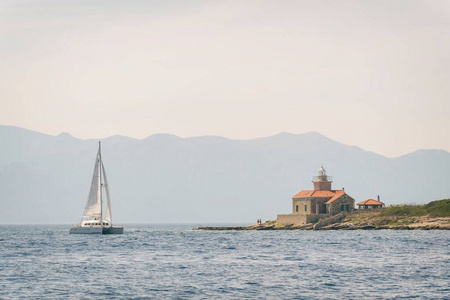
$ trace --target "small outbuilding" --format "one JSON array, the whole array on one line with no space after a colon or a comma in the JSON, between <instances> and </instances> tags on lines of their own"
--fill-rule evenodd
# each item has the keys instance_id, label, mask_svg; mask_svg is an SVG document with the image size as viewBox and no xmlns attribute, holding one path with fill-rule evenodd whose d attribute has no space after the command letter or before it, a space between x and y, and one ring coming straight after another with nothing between
<instances>
[{"instance_id":1,"label":"small outbuilding","mask_svg":"<svg viewBox=\"0 0 450 300\"><path fill-rule=\"evenodd\" d=\"M385 207L385 205L384 203L380 201L380 197L378 195L377 199L378 200L370 199L357 203L359 209L377 209Z\"/></svg>"}]
</instances>

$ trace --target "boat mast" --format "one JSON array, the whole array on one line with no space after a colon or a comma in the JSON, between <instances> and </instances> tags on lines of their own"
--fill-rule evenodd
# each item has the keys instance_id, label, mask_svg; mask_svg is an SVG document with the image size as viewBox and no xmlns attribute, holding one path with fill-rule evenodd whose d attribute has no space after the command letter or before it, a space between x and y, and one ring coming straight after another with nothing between
<instances>
[{"instance_id":1,"label":"boat mast","mask_svg":"<svg viewBox=\"0 0 450 300\"><path fill-rule=\"evenodd\" d=\"M101 149L101 143L99 140L99 160L100 184L100 223L103 228L103 224L102 220L103 218L102 209L103 211L102 206L103 206L102 201L102 190L103 186L102 179L102 166Z\"/></svg>"}]
</instances>

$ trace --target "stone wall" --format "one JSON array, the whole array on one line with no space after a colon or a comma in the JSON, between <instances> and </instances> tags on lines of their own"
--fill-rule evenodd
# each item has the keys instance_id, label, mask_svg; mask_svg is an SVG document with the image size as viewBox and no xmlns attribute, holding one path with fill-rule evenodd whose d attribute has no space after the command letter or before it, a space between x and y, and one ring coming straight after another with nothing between
<instances>
[{"instance_id":1,"label":"stone wall","mask_svg":"<svg viewBox=\"0 0 450 300\"><path fill-rule=\"evenodd\" d=\"M347 195L344 195L337 199L333 202L327 205L327 212L331 215L341 214L341 205L344 204L348 204L349 206L349 212L352 212L355 208L355 200L351 197Z\"/></svg>"},{"instance_id":2,"label":"stone wall","mask_svg":"<svg viewBox=\"0 0 450 300\"><path fill-rule=\"evenodd\" d=\"M314 214L325 214L326 212L326 207L325 202L330 198L311 198L311 213Z\"/></svg>"},{"instance_id":3,"label":"stone wall","mask_svg":"<svg viewBox=\"0 0 450 300\"><path fill-rule=\"evenodd\" d=\"M306 197L304 198L293 198L293 214L307 215L312 214L321 214L326 213L326 208L324 203L330 198L320 198L312 197L314 198ZM298 204L298 212L296 211L296 207ZM305 212L305 205L307 205L307 209Z\"/></svg>"},{"instance_id":4,"label":"stone wall","mask_svg":"<svg viewBox=\"0 0 450 300\"><path fill-rule=\"evenodd\" d=\"M280 225L283 224L283 225L287 225L291 224L298 225L306 224L306 215L295 214L279 214L277 217L276 223Z\"/></svg>"},{"instance_id":5,"label":"stone wall","mask_svg":"<svg viewBox=\"0 0 450 300\"><path fill-rule=\"evenodd\" d=\"M293 214L297 215L304 215L311 214L311 204L309 198L294 198L293 201ZM296 211L296 207L298 204L298 212ZM307 211L305 211L305 205L307 205Z\"/></svg>"},{"instance_id":6,"label":"stone wall","mask_svg":"<svg viewBox=\"0 0 450 300\"><path fill-rule=\"evenodd\" d=\"M325 218L329 216L326 214L301 215L299 214L279 214L277 217L276 223L280 225L282 224L285 225L293 224L296 225L300 225L317 222L320 218Z\"/></svg>"},{"instance_id":7,"label":"stone wall","mask_svg":"<svg viewBox=\"0 0 450 300\"><path fill-rule=\"evenodd\" d=\"M314 185L314 190L331 190L331 181L313 181Z\"/></svg>"}]
</instances>

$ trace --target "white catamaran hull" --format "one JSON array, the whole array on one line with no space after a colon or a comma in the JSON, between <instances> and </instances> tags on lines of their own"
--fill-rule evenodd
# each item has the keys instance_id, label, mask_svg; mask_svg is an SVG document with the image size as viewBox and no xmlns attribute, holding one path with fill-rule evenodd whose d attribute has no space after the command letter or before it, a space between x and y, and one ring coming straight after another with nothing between
<instances>
[{"instance_id":1,"label":"white catamaran hull","mask_svg":"<svg viewBox=\"0 0 450 300\"><path fill-rule=\"evenodd\" d=\"M124 228L122 227L72 227L70 230L70 234L123 234Z\"/></svg>"}]
</instances>

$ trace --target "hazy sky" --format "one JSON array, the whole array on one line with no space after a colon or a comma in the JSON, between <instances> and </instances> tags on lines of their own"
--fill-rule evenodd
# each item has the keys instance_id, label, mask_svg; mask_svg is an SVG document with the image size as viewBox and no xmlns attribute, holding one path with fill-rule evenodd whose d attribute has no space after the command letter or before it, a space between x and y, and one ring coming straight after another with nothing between
<instances>
[{"instance_id":1,"label":"hazy sky","mask_svg":"<svg viewBox=\"0 0 450 300\"><path fill-rule=\"evenodd\" d=\"M422 148L438 148L450 151L450 0L364 1L279 1L128 1L0 0L0 124L18 126L55 135L65 131L79 138L99 138L118 134L141 138L157 133L171 133L184 137L204 135L216 135L240 139L272 135L284 131L295 133L317 131L335 140L389 156L397 156Z\"/></svg>"}]
</instances>

